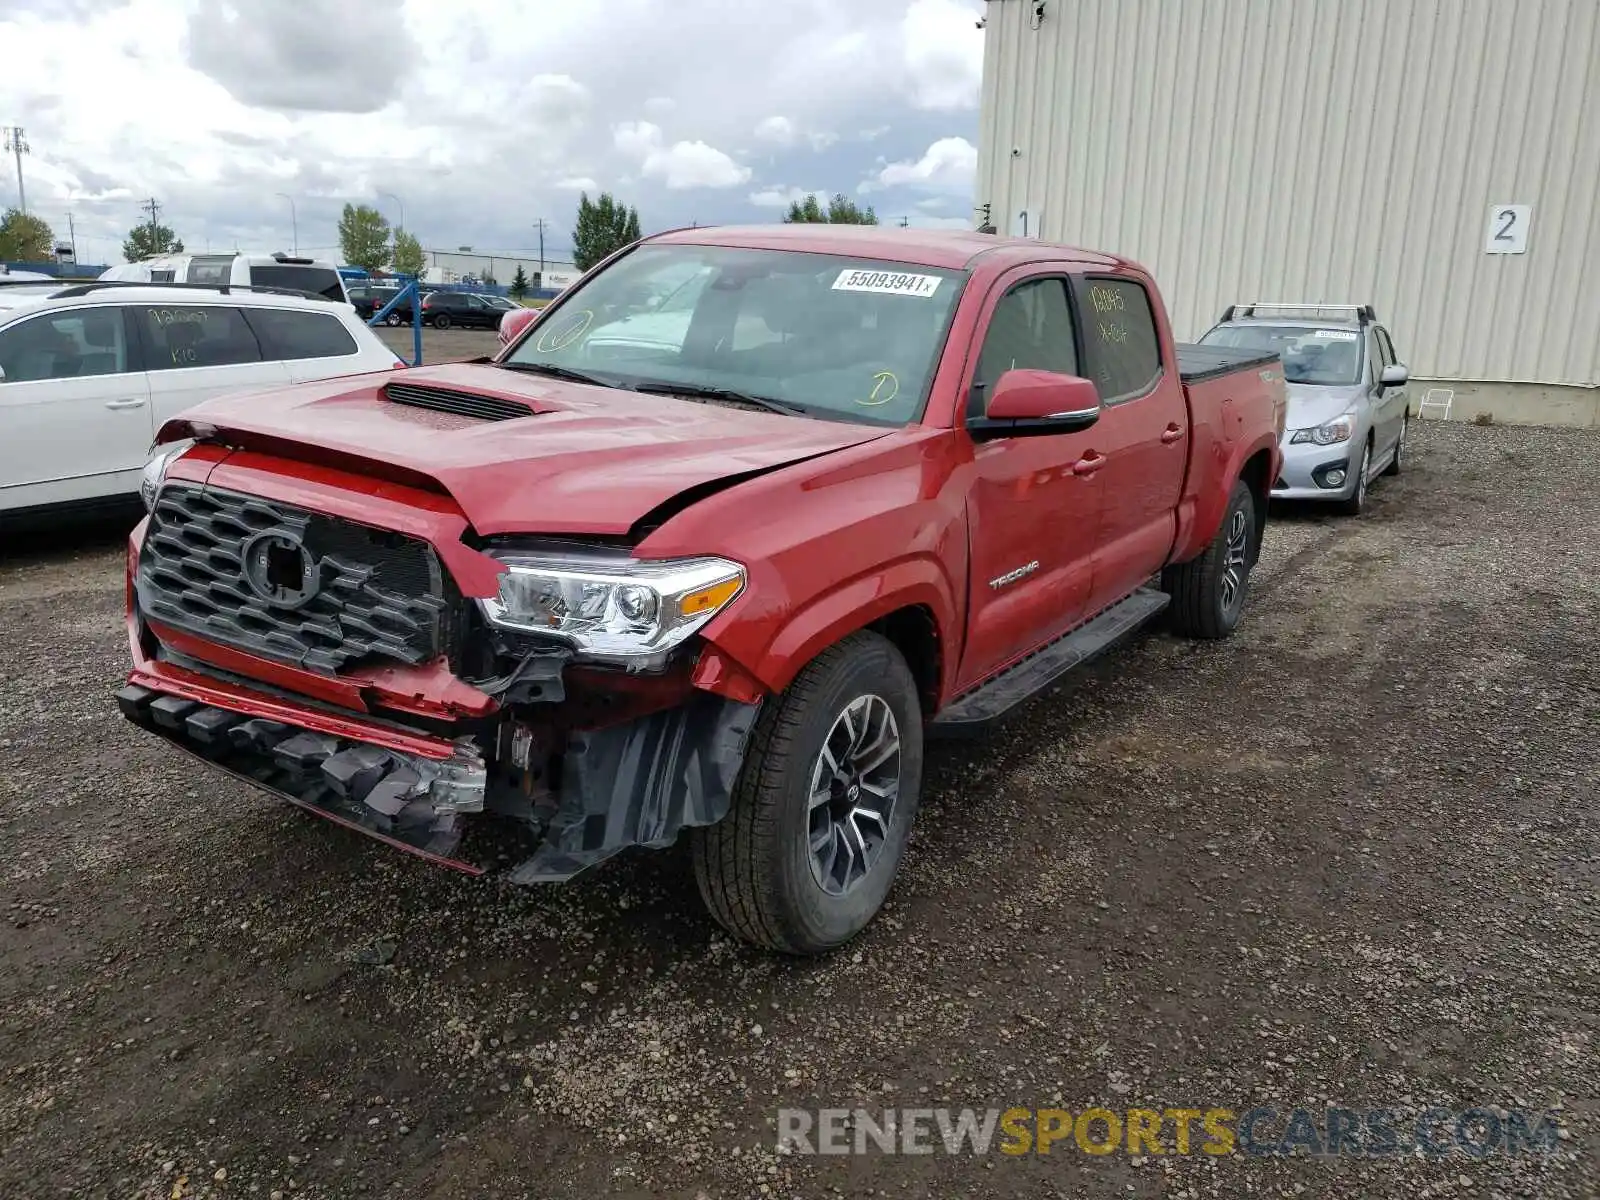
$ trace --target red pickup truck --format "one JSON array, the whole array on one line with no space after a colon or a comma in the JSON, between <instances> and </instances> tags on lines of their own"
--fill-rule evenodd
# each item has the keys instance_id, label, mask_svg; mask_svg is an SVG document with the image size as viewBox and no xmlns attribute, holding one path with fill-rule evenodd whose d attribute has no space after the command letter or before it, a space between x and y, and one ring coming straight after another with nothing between
<instances>
[{"instance_id":1,"label":"red pickup truck","mask_svg":"<svg viewBox=\"0 0 1600 1200\"><path fill-rule=\"evenodd\" d=\"M665 847L687 830L698 884L712 914L738 937L785 952L822 953L870 922L892 885L919 799L925 733L978 729L1159 613L1181 634L1220 638L1239 621L1279 465L1286 392L1276 356L1175 345L1157 286L1138 265L1105 254L978 233L795 225L673 231L636 243L594 268L492 359L337 379L207 403L166 424L144 478L147 515L128 542L127 625L134 669L117 698L126 717L219 767L330 819L469 873L504 863L516 882L562 881L630 846Z\"/></svg>"}]
</instances>

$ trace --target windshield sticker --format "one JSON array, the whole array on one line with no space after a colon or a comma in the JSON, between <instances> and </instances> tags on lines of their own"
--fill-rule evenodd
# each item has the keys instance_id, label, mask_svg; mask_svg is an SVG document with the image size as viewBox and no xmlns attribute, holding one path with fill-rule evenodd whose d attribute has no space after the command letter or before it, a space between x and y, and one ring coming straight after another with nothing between
<instances>
[{"instance_id":1,"label":"windshield sticker","mask_svg":"<svg viewBox=\"0 0 1600 1200\"><path fill-rule=\"evenodd\" d=\"M940 277L922 274L855 269L844 269L832 284L832 290L839 290L906 295L927 298L934 295L941 281Z\"/></svg>"},{"instance_id":2,"label":"windshield sticker","mask_svg":"<svg viewBox=\"0 0 1600 1200\"><path fill-rule=\"evenodd\" d=\"M559 325L543 330L536 343L536 349L542 352L554 352L562 350L573 344L587 332L595 314L589 310L580 310L565 327Z\"/></svg>"},{"instance_id":3,"label":"windshield sticker","mask_svg":"<svg viewBox=\"0 0 1600 1200\"><path fill-rule=\"evenodd\" d=\"M1316 330L1312 336L1318 338L1339 341L1358 341L1358 335L1354 332L1346 330Z\"/></svg>"}]
</instances>

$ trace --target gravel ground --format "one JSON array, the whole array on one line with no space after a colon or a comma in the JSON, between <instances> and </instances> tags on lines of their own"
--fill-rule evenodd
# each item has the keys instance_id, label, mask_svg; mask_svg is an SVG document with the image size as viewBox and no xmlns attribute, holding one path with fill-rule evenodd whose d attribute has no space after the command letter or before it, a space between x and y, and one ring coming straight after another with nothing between
<instances>
[{"instance_id":1,"label":"gravel ground","mask_svg":"<svg viewBox=\"0 0 1600 1200\"><path fill-rule=\"evenodd\" d=\"M450 360L492 355L501 347L493 330L475 330L451 329L442 331L429 328L423 331L423 353L425 365ZM409 362L414 349L414 332L410 327L394 328L383 326L374 330L385 343Z\"/></svg>"},{"instance_id":2,"label":"gravel ground","mask_svg":"<svg viewBox=\"0 0 1600 1200\"><path fill-rule=\"evenodd\" d=\"M1592 483L1600 433L1430 424L1417 429L1408 473L1375 488L1370 513L1356 522L1288 512L1271 527L1246 623L1230 642L1198 645L1154 633L1108 658L987 741L933 748L926 805L891 905L858 944L824 963L783 962L729 943L704 916L676 854L637 855L569 888L517 892L438 871L210 774L119 720L110 697L123 672L122 577L116 530L7 547L0 579L0 831L8 848L0 902L0 1197L673 1197L1593 1197L1600 1193L1600 848L1595 753L1600 687L1592 639L1600 618L1600 500ZM1330 1103L1414 1112L1424 1105L1561 1108L1562 1140L1553 1156L1375 1160L1083 1154L1068 1140L1047 1156L786 1156L775 1153L777 1108L831 1106L1288 1107Z\"/></svg>"}]
</instances>

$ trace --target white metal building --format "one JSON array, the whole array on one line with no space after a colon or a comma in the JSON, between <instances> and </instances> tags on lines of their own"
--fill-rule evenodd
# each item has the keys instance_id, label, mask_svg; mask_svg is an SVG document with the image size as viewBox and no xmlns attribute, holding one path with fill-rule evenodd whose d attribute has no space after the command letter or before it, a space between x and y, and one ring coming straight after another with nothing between
<instances>
[{"instance_id":1,"label":"white metal building","mask_svg":"<svg viewBox=\"0 0 1600 1200\"><path fill-rule=\"evenodd\" d=\"M1600 423L1600 0L986 0L985 61L976 199L998 229L1117 252L1149 266L1165 290L1180 338L1198 336L1234 300L1373 303L1416 379L1455 387L1453 416Z\"/></svg>"},{"instance_id":2,"label":"white metal building","mask_svg":"<svg viewBox=\"0 0 1600 1200\"><path fill-rule=\"evenodd\" d=\"M552 257L544 260L515 252L428 249L424 251L427 265L423 276L429 283L453 283L469 280L481 281L492 279L502 285L510 285L518 267L522 267L531 287L543 267L543 287L560 289L570 285L580 274L572 263Z\"/></svg>"}]
</instances>

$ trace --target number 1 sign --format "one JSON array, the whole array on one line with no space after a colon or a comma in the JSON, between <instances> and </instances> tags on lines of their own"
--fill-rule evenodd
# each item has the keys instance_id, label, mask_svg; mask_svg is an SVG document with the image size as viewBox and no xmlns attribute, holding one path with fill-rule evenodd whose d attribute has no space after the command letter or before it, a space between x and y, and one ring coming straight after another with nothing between
<instances>
[{"instance_id":1,"label":"number 1 sign","mask_svg":"<svg viewBox=\"0 0 1600 1200\"><path fill-rule=\"evenodd\" d=\"M1531 218L1531 206L1515 204L1496 204L1490 206L1485 251L1491 254L1520 254L1526 252Z\"/></svg>"}]
</instances>

